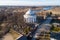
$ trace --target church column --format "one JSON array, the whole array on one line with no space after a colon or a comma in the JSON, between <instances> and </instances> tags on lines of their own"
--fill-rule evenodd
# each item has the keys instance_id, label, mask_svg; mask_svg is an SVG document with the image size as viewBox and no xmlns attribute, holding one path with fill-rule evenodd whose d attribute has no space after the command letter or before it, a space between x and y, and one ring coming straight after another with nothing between
<instances>
[{"instance_id":1,"label":"church column","mask_svg":"<svg viewBox=\"0 0 60 40\"><path fill-rule=\"evenodd\" d=\"M26 19L24 17L24 22L26 22Z\"/></svg>"},{"instance_id":2,"label":"church column","mask_svg":"<svg viewBox=\"0 0 60 40\"><path fill-rule=\"evenodd\" d=\"M32 17L31 19L31 24L32 22Z\"/></svg>"},{"instance_id":3,"label":"church column","mask_svg":"<svg viewBox=\"0 0 60 40\"><path fill-rule=\"evenodd\" d=\"M29 20L31 24L31 17Z\"/></svg>"},{"instance_id":4,"label":"church column","mask_svg":"<svg viewBox=\"0 0 60 40\"><path fill-rule=\"evenodd\" d=\"M28 18L26 18L26 22L28 22Z\"/></svg>"},{"instance_id":5,"label":"church column","mask_svg":"<svg viewBox=\"0 0 60 40\"><path fill-rule=\"evenodd\" d=\"M29 23L29 19L28 17L28 21Z\"/></svg>"},{"instance_id":6,"label":"church column","mask_svg":"<svg viewBox=\"0 0 60 40\"><path fill-rule=\"evenodd\" d=\"M28 19L27 17L27 21L28 23Z\"/></svg>"},{"instance_id":7,"label":"church column","mask_svg":"<svg viewBox=\"0 0 60 40\"><path fill-rule=\"evenodd\" d=\"M26 23L27 19L27 17L25 20Z\"/></svg>"},{"instance_id":8,"label":"church column","mask_svg":"<svg viewBox=\"0 0 60 40\"><path fill-rule=\"evenodd\" d=\"M32 22L32 17L31 19L31 24Z\"/></svg>"},{"instance_id":9,"label":"church column","mask_svg":"<svg viewBox=\"0 0 60 40\"><path fill-rule=\"evenodd\" d=\"M35 21L36 23L36 19L35 17Z\"/></svg>"},{"instance_id":10,"label":"church column","mask_svg":"<svg viewBox=\"0 0 60 40\"><path fill-rule=\"evenodd\" d=\"M33 19L33 24L34 22L34 17Z\"/></svg>"},{"instance_id":11,"label":"church column","mask_svg":"<svg viewBox=\"0 0 60 40\"><path fill-rule=\"evenodd\" d=\"M28 22L30 22L30 18L28 18Z\"/></svg>"}]
</instances>

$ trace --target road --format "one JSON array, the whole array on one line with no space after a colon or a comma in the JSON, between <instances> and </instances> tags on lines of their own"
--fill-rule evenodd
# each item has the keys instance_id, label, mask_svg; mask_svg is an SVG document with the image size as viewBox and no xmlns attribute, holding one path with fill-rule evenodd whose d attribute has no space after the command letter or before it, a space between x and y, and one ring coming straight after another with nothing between
<instances>
[{"instance_id":1,"label":"road","mask_svg":"<svg viewBox=\"0 0 60 40\"><path fill-rule=\"evenodd\" d=\"M46 31L44 30L49 31L50 27L47 26L50 26L46 24L49 24L51 22L52 18L51 17L47 17L46 21L45 21L40 25L38 26L37 30L36 30L34 35L33 36L32 40L36 40L36 39L41 32L42 30Z\"/></svg>"}]
</instances>

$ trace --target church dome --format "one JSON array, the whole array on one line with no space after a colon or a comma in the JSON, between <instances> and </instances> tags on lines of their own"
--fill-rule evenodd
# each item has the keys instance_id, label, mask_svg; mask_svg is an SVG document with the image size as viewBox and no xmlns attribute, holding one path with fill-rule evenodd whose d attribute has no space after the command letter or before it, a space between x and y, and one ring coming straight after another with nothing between
<instances>
[{"instance_id":1,"label":"church dome","mask_svg":"<svg viewBox=\"0 0 60 40\"><path fill-rule=\"evenodd\" d=\"M26 13L26 15L34 15L36 14L32 11L34 10L29 9Z\"/></svg>"}]
</instances>

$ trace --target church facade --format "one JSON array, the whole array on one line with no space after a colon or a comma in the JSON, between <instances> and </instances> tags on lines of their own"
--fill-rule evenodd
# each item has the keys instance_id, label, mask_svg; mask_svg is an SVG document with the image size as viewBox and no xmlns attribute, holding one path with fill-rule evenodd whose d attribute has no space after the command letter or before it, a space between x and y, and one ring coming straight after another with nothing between
<instances>
[{"instance_id":1,"label":"church facade","mask_svg":"<svg viewBox=\"0 0 60 40\"><path fill-rule=\"evenodd\" d=\"M35 13L30 9L23 15L24 17L24 21L27 23L36 23L36 19L37 17Z\"/></svg>"}]
</instances>

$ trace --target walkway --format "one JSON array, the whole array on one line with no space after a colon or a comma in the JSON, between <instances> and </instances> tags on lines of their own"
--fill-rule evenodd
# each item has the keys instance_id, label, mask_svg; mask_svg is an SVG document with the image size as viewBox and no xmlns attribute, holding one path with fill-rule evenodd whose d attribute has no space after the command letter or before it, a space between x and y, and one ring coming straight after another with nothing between
<instances>
[{"instance_id":1,"label":"walkway","mask_svg":"<svg viewBox=\"0 0 60 40\"><path fill-rule=\"evenodd\" d=\"M36 30L34 35L33 36L32 40L37 40L35 38L39 37L37 36L40 35L41 31L45 30L43 31L49 31L50 27L47 26L50 26L46 24L49 24L51 22L52 18L51 17L47 17L46 21L42 23L42 24L38 26L37 30Z\"/></svg>"},{"instance_id":2,"label":"walkway","mask_svg":"<svg viewBox=\"0 0 60 40\"><path fill-rule=\"evenodd\" d=\"M14 40L13 36L9 33L5 35L2 39L3 40Z\"/></svg>"}]
</instances>

